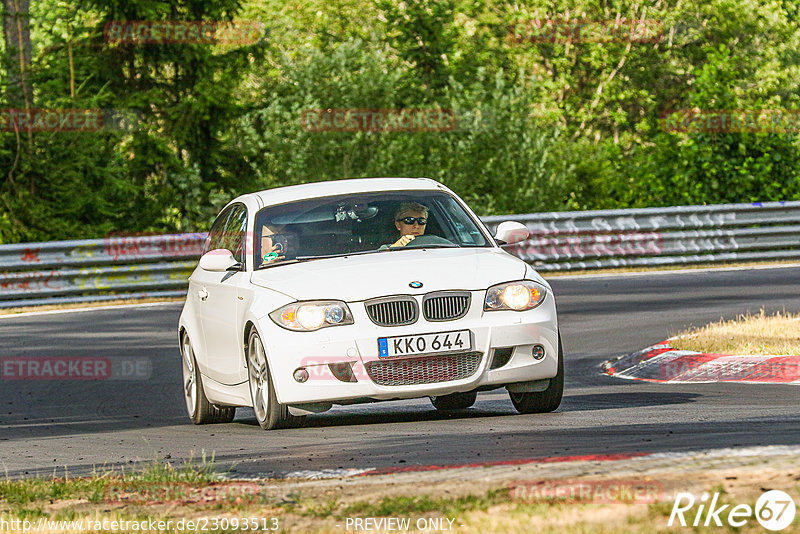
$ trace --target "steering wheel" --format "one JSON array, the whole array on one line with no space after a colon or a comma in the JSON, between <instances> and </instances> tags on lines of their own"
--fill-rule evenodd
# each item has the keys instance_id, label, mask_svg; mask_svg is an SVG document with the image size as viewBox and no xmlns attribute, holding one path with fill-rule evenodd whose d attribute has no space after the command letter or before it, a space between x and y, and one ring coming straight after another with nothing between
<instances>
[{"instance_id":1,"label":"steering wheel","mask_svg":"<svg viewBox=\"0 0 800 534\"><path fill-rule=\"evenodd\" d=\"M454 243L444 238L434 235L427 235L423 234L423 235L417 237L411 241L406 245L406 248L414 247L418 248L433 245L453 245Z\"/></svg>"}]
</instances>

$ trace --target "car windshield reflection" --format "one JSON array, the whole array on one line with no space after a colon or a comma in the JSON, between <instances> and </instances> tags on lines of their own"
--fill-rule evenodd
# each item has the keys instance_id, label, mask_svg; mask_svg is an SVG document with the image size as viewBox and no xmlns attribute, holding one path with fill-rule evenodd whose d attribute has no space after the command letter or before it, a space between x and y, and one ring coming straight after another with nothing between
<instances>
[{"instance_id":1,"label":"car windshield reflection","mask_svg":"<svg viewBox=\"0 0 800 534\"><path fill-rule=\"evenodd\" d=\"M417 191L363 193L308 199L264 208L257 213L255 220L255 265L257 269L292 262L389 251L430 248L492 247L485 233L455 198L445 192Z\"/></svg>"}]
</instances>

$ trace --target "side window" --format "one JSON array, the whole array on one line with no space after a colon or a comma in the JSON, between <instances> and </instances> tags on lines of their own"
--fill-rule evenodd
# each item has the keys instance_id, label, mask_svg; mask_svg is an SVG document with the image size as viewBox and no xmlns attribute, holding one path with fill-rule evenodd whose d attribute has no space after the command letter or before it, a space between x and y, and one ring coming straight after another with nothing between
<instances>
[{"instance_id":1,"label":"side window","mask_svg":"<svg viewBox=\"0 0 800 534\"><path fill-rule=\"evenodd\" d=\"M212 225L204 245L203 254L211 250L225 247L222 244L225 226L230 215L233 210L233 207L229 207L220 213Z\"/></svg>"},{"instance_id":2,"label":"side window","mask_svg":"<svg viewBox=\"0 0 800 534\"><path fill-rule=\"evenodd\" d=\"M225 226L223 233L222 248L226 249L232 252L235 258L244 265L245 260L244 251L244 243L247 219L247 210L245 206L238 204L232 206L233 210Z\"/></svg>"},{"instance_id":3,"label":"side window","mask_svg":"<svg viewBox=\"0 0 800 534\"><path fill-rule=\"evenodd\" d=\"M447 214L446 218L450 224L451 230L455 235L455 239L463 245L470 246L486 246L486 240L461 206L452 197L448 197L439 204Z\"/></svg>"}]
</instances>

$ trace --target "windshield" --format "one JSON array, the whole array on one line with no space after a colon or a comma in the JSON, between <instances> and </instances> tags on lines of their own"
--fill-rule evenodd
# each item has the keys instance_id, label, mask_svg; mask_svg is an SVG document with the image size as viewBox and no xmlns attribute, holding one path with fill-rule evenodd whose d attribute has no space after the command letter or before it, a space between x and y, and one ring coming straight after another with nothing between
<instances>
[{"instance_id":1,"label":"windshield","mask_svg":"<svg viewBox=\"0 0 800 534\"><path fill-rule=\"evenodd\" d=\"M491 244L472 218L450 194L437 191L396 191L353 194L310 199L264 208L255 215L255 267L260 268L292 260L299 261L335 256L396 251L413 248L464 247L489 247Z\"/></svg>"}]
</instances>

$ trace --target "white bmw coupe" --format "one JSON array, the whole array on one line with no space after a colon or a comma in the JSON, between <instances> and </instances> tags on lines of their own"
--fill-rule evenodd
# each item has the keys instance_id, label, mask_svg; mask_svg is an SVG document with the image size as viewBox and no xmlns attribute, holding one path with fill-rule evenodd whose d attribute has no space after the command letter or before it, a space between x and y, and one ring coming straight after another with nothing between
<instances>
[{"instance_id":1,"label":"white bmw coupe","mask_svg":"<svg viewBox=\"0 0 800 534\"><path fill-rule=\"evenodd\" d=\"M252 407L262 429L299 424L305 416L341 405L428 396L437 410L466 409L475 402L477 392L506 387L515 408L523 414L555 411L561 402L564 380L563 358L554 297L547 282L527 264L499 247L529 238L527 227L515 222L500 223L494 237L463 200L437 181L413 178L370 178L303 184L242 195L227 204L210 229L199 264L189 279L189 292L178 324L185 399L190 419L197 424L232 421L236 407Z\"/></svg>"}]
</instances>

